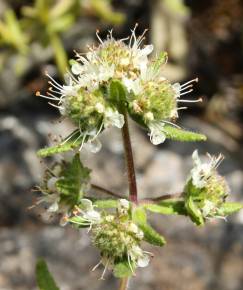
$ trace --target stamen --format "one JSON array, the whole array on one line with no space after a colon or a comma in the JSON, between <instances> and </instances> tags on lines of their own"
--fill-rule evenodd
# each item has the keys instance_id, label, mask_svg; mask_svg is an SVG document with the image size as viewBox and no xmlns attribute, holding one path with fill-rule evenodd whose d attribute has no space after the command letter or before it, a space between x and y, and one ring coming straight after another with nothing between
<instances>
[{"instance_id":1,"label":"stamen","mask_svg":"<svg viewBox=\"0 0 243 290\"><path fill-rule=\"evenodd\" d=\"M53 97L54 100L59 100L59 98L53 94L49 92L47 92L47 95Z\"/></svg>"},{"instance_id":2,"label":"stamen","mask_svg":"<svg viewBox=\"0 0 243 290\"><path fill-rule=\"evenodd\" d=\"M58 87L62 88L62 86L49 75L47 71L45 73L47 77L51 79L53 83L54 82Z\"/></svg>"},{"instance_id":3,"label":"stamen","mask_svg":"<svg viewBox=\"0 0 243 290\"><path fill-rule=\"evenodd\" d=\"M48 104L54 107L60 109L58 110L63 109L64 109L64 107L58 106L50 102L48 102Z\"/></svg>"},{"instance_id":4,"label":"stamen","mask_svg":"<svg viewBox=\"0 0 243 290\"><path fill-rule=\"evenodd\" d=\"M61 145L63 145L73 137L77 132L78 131L73 131L75 132L71 133L71 135L62 142Z\"/></svg>"},{"instance_id":5,"label":"stamen","mask_svg":"<svg viewBox=\"0 0 243 290\"><path fill-rule=\"evenodd\" d=\"M106 262L104 270L101 276L100 280L104 280L104 276L109 264L109 259L107 259L107 262Z\"/></svg>"},{"instance_id":6,"label":"stamen","mask_svg":"<svg viewBox=\"0 0 243 290\"><path fill-rule=\"evenodd\" d=\"M51 87L49 87L48 90L54 93L62 95L63 94L59 91L52 90L54 89Z\"/></svg>"},{"instance_id":7,"label":"stamen","mask_svg":"<svg viewBox=\"0 0 243 290\"><path fill-rule=\"evenodd\" d=\"M63 89L63 87L58 86L52 82L50 81L48 81L48 85L49 84L58 90L62 91Z\"/></svg>"},{"instance_id":8,"label":"stamen","mask_svg":"<svg viewBox=\"0 0 243 290\"><path fill-rule=\"evenodd\" d=\"M192 89L189 90L180 94L180 96L190 93L194 90Z\"/></svg>"},{"instance_id":9,"label":"stamen","mask_svg":"<svg viewBox=\"0 0 243 290\"><path fill-rule=\"evenodd\" d=\"M85 139L87 135L86 133L83 137L81 145L79 149L79 151L81 151L83 147L85 140Z\"/></svg>"},{"instance_id":10,"label":"stamen","mask_svg":"<svg viewBox=\"0 0 243 290\"><path fill-rule=\"evenodd\" d=\"M178 102L192 103L202 102L203 101L202 98L198 98L200 99L192 100L186 100L180 99L176 101Z\"/></svg>"},{"instance_id":11,"label":"stamen","mask_svg":"<svg viewBox=\"0 0 243 290\"><path fill-rule=\"evenodd\" d=\"M131 258L129 254L127 252L128 262L131 272L133 273L134 276L135 274L133 268L131 264Z\"/></svg>"},{"instance_id":12,"label":"stamen","mask_svg":"<svg viewBox=\"0 0 243 290\"><path fill-rule=\"evenodd\" d=\"M102 260L100 260L91 270L91 271L95 271L102 263Z\"/></svg>"},{"instance_id":13,"label":"stamen","mask_svg":"<svg viewBox=\"0 0 243 290\"><path fill-rule=\"evenodd\" d=\"M187 89L193 87L193 85L191 84L189 85L181 88L180 86L180 91L186 90Z\"/></svg>"},{"instance_id":14,"label":"stamen","mask_svg":"<svg viewBox=\"0 0 243 290\"><path fill-rule=\"evenodd\" d=\"M196 79L193 79L181 85L181 87L183 87L189 84L194 82L198 82L198 78L194 78Z\"/></svg>"},{"instance_id":15,"label":"stamen","mask_svg":"<svg viewBox=\"0 0 243 290\"><path fill-rule=\"evenodd\" d=\"M38 90L36 93L36 96L48 99L55 101L55 100L59 100L59 98L55 97L56 96L51 97L40 94L40 93Z\"/></svg>"},{"instance_id":16,"label":"stamen","mask_svg":"<svg viewBox=\"0 0 243 290\"><path fill-rule=\"evenodd\" d=\"M99 35L99 30L97 28L96 33L96 35L101 44L103 44L103 42Z\"/></svg>"},{"instance_id":17,"label":"stamen","mask_svg":"<svg viewBox=\"0 0 243 290\"><path fill-rule=\"evenodd\" d=\"M188 109L188 107L181 107L177 108L177 111L180 110Z\"/></svg>"},{"instance_id":18,"label":"stamen","mask_svg":"<svg viewBox=\"0 0 243 290\"><path fill-rule=\"evenodd\" d=\"M164 121L161 122L166 123L167 123L179 129L182 128L176 124L169 121L162 120Z\"/></svg>"}]
</instances>

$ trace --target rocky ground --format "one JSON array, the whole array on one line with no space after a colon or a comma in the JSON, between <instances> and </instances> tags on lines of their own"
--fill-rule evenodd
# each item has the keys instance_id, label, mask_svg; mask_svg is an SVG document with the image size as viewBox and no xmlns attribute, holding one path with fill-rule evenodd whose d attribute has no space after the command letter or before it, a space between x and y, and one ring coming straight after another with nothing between
<instances>
[{"instance_id":1,"label":"rocky ground","mask_svg":"<svg viewBox=\"0 0 243 290\"><path fill-rule=\"evenodd\" d=\"M57 135L70 132L71 124L57 122L55 115L33 112L26 118L22 113L20 118L17 113L2 115L0 123L2 128L0 147L1 152L0 179L1 183L0 208L0 290L36 290L34 267L37 257L44 257L62 290L101 289L116 289L117 281L107 272L105 281L99 280L102 268L91 273L90 269L100 260L97 251L91 247L86 233L77 231L69 227L61 228L54 222L48 223L39 216L40 209L28 210L37 195L29 190L38 182L43 166L35 155L35 151L46 142L45 138L50 131ZM205 228L196 228L188 219L181 217L171 217L151 216L152 223L167 239L168 244L162 249L149 249L156 254L149 267L138 271L137 276L132 279L129 289L156 290L195 290L241 290L243 279L242 271L243 265L243 214L237 214L225 222L220 220L209 222ZM225 175L232 188L232 200L242 200L243 176L241 153L235 153L233 146L221 132L197 119L188 116L182 122L183 126L193 129L198 129L209 135L209 140L202 144L187 144L167 142L159 147L153 147L146 135L132 123L132 141L134 149L139 191L141 197L180 192L191 165L191 152L198 147L201 154L207 152L214 153L221 152L227 157L220 168L221 173ZM92 176L94 182L121 193L126 194L126 178L119 131L113 130L104 133L102 138L103 148L101 152L95 155L84 153L82 157L85 164L94 169Z\"/></svg>"}]
</instances>

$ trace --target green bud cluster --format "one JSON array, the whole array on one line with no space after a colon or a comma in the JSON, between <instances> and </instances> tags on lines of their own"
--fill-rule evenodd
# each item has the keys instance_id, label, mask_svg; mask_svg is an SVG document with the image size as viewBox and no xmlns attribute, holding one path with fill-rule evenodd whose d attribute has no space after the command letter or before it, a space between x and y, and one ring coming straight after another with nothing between
<instances>
[{"instance_id":1,"label":"green bud cluster","mask_svg":"<svg viewBox=\"0 0 243 290\"><path fill-rule=\"evenodd\" d=\"M137 96L133 93L130 94L129 108L131 115L140 116L143 120L146 125L152 121L170 120L177 116L177 106L176 93L171 83L166 80L159 80L157 81L146 81L148 82L142 81L141 84L141 92Z\"/></svg>"},{"instance_id":2,"label":"green bud cluster","mask_svg":"<svg viewBox=\"0 0 243 290\"><path fill-rule=\"evenodd\" d=\"M93 226L92 231L92 241L95 246L99 249L102 257L108 259L112 262L115 263L122 260L127 260L130 250L140 246L140 243L143 238L143 234L140 229L138 229L137 225L132 222L126 215L122 217L117 215L105 215L99 224Z\"/></svg>"},{"instance_id":3,"label":"green bud cluster","mask_svg":"<svg viewBox=\"0 0 243 290\"><path fill-rule=\"evenodd\" d=\"M68 95L65 99L64 107L65 115L69 117L75 124L79 126L81 131L85 132L87 131L91 131L98 128L101 124L103 119L103 114L106 106L102 91L100 90L96 90L92 92L89 92L83 88L80 88L77 93L72 95ZM96 105L99 104L99 106Z\"/></svg>"},{"instance_id":4,"label":"green bud cluster","mask_svg":"<svg viewBox=\"0 0 243 290\"><path fill-rule=\"evenodd\" d=\"M228 186L224 178L215 172L208 178L206 185L202 188L198 188L193 184L191 180L187 183L184 191L186 195L186 199L191 198L194 203L201 212L203 218L217 217L220 208L223 204L228 196L229 192Z\"/></svg>"}]
</instances>

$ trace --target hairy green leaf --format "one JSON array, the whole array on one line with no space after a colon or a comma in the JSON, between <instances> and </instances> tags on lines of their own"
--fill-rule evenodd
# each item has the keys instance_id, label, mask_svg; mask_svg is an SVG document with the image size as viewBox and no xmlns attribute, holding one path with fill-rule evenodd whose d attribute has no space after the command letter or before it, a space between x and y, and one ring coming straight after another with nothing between
<instances>
[{"instance_id":1,"label":"hairy green leaf","mask_svg":"<svg viewBox=\"0 0 243 290\"><path fill-rule=\"evenodd\" d=\"M152 212L161 214L170 215L174 215L172 214L179 215L187 215L186 209L185 208L184 201L180 200L163 200L165 201L160 201L157 203L148 203L143 206L146 209Z\"/></svg>"},{"instance_id":2,"label":"hairy green leaf","mask_svg":"<svg viewBox=\"0 0 243 290\"><path fill-rule=\"evenodd\" d=\"M144 224L139 224L139 228L143 231L144 235L144 240L153 245L159 246L163 246L167 243L166 242L163 236L162 236L157 232L149 225L146 223L142 223Z\"/></svg>"},{"instance_id":3,"label":"hairy green leaf","mask_svg":"<svg viewBox=\"0 0 243 290\"><path fill-rule=\"evenodd\" d=\"M227 216L236 212L242 209L243 208L243 204L235 202L227 202L223 203L220 207L218 211L218 214L221 216Z\"/></svg>"},{"instance_id":4,"label":"hairy green leaf","mask_svg":"<svg viewBox=\"0 0 243 290\"><path fill-rule=\"evenodd\" d=\"M200 210L194 202L192 197L190 196L186 198L185 202L185 206L188 213L188 214L193 222L197 225L200 226L200 225L204 225L204 219Z\"/></svg>"},{"instance_id":5,"label":"hairy green leaf","mask_svg":"<svg viewBox=\"0 0 243 290\"><path fill-rule=\"evenodd\" d=\"M124 109L125 104L126 100L126 92L124 87L121 83L121 82L117 80L112 80L109 87L109 97L110 101L117 105L120 110L121 113Z\"/></svg>"},{"instance_id":6,"label":"hairy green leaf","mask_svg":"<svg viewBox=\"0 0 243 290\"><path fill-rule=\"evenodd\" d=\"M188 131L174 127L169 125L165 125L163 129L163 131L168 139L175 140L175 141L192 142L200 141L204 141L208 138L205 135L193 132Z\"/></svg>"},{"instance_id":7,"label":"hairy green leaf","mask_svg":"<svg viewBox=\"0 0 243 290\"><path fill-rule=\"evenodd\" d=\"M36 267L36 274L37 284L39 288L39 290L59 290L53 278L48 269L46 262L42 259L41 259L37 262Z\"/></svg>"},{"instance_id":8,"label":"hairy green leaf","mask_svg":"<svg viewBox=\"0 0 243 290\"><path fill-rule=\"evenodd\" d=\"M68 136L65 138L63 142L55 146L44 148L38 151L37 154L40 157L47 157L55 154L60 153L66 152L74 149L80 146L83 140L82 136L80 135L80 131L77 129Z\"/></svg>"},{"instance_id":9,"label":"hairy green leaf","mask_svg":"<svg viewBox=\"0 0 243 290\"><path fill-rule=\"evenodd\" d=\"M139 225L140 224L145 224L147 221L147 217L146 212L143 207L144 206L137 206L139 207L135 207L132 213L132 219L135 223Z\"/></svg>"},{"instance_id":10,"label":"hairy green leaf","mask_svg":"<svg viewBox=\"0 0 243 290\"><path fill-rule=\"evenodd\" d=\"M78 201L83 195L82 189L82 185L88 181L89 179L90 174L90 170L82 165L81 160L80 162L79 154L76 154L71 163L68 164L65 169L62 173L62 178L59 179L56 183L56 187L59 192L63 194L68 196L73 197L74 201L78 202Z\"/></svg>"}]
</instances>

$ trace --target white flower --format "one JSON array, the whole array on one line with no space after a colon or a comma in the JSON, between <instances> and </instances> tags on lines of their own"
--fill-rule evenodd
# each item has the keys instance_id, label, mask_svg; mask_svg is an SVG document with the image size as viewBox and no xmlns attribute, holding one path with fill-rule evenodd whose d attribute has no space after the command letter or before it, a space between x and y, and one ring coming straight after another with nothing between
<instances>
[{"instance_id":1,"label":"white flower","mask_svg":"<svg viewBox=\"0 0 243 290\"><path fill-rule=\"evenodd\" d=\"M85 148L92 153L96 153L100 151L102 147L102 145L99 139L96 137L95 139L91 139L85 144Z\"/></svg>"},{"instance_id":2,"label":"white flower","mask_svg":"<svg viewBox=\"0 0 243 290\"><path fill-rule=\"evenodd\" d=\"M49 204L48 209L47 207L47 212L52 212L50 213L57 212L59 209L60 195L58 193L54 193L50 194L44 193L44 196L38 199L37 203L35 204L45 203Z\"/></svg>"},{"instance_id":3,"label":"white flower","mask_svg":"<svg viewBox=\"0 0 243 290\"><path fill-rule=\"evenodd\" d=\"M93 205L91 200L84 198L80 200L83 207L84 208L80 209L83 218L91 223L95 223L100 221L101 220L101 216L99 212L94 210Z\"/></svg>"},{"instance_id":4,"label":"white flower","mask_svg":"<svg viewBox=\"0 0 243 290\"><path fill-rule=\"evenodd\" d=\"M141 86L141 81L142 80L138 79L133 80L128 78L124 78L123 80L123 84L124 84L128 91L128 92L132 92L136 95L138 95L142 93L143 89L142 84Z\"/></svg>"},{"instance_id":5,"label":"white flower","mask_svg":"<svg viewBox=\"0 0 243 290\"><path fill-rule=\"evenodd\" d=\"M208 178L212 175L213 171L218 167L220 163L223 159L223 157L220 153L218 157L215 157L208 155L210 160L209 162L202 163L198 155L198 151L196 150L192 153L192 158L194 162L194 166L192 170L191 171L192 184L198 188L204 188L207 183Z\"/></svg>"},{"instance_id":6,"label":"white flower","mask_svg":"<svg viewBox=\"0 0 243 290\"><path fill-rule=\"evenodd\" d=\"M138 267L147 267L150 261L150 259L149 255L145 254L143 256L138 259L137 264Z\"/></svg>"},{"instance_id":7,"label":"white flower","mask_svg":"<svg viewBox=\"0 0 243 290\"><path fill-rule=\"evenodd\" d=\"M166 136L164 132L163 131L164 127L164 123L163 122L159 122L153 121L155 122L150 122L148 125L150 131L149 134L151 143L155 145L158 145L164 142L166 138Z\"/></svg>"},{"instance_id":8,"label":"white flower","mask_svg":"<svg viewBox=\"0 0 243 290\"><path fill-rule=\"evenodd\" d=\"M140 267L144 267L148 266L149 262L150 262L150 258L147 252L145 252L138 246L133 246L130 250L128 254L129 256L129 260L133 261L136 265L136 266Z\"/></svg>"},{"instance_id":9,"label":"white flower","mask_svg":"<svg viewBox=\"0 0 243 290\"><path fill-rule=\"evenodd\" d=\"M110 108L109 108L105 111L104 118L104 127L106 128L112 126L119 128L122 128L124 124L124 118L123 114L121 114L116 110L114 110Z\"/></svg>"}]
</instances>

